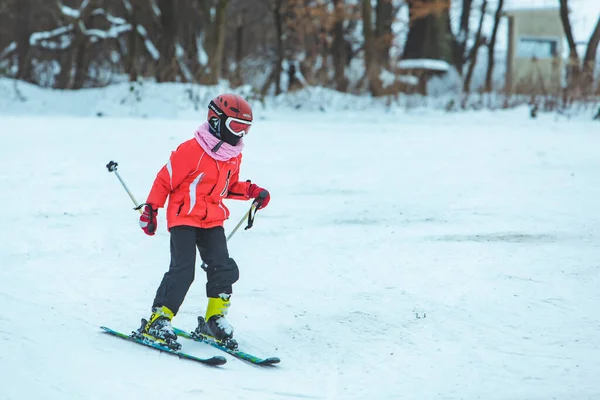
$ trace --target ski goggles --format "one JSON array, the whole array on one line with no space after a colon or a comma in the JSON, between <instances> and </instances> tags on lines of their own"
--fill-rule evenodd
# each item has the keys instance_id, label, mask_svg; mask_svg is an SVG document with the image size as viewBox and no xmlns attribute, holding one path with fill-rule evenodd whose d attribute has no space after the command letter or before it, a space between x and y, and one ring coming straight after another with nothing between
<instances>
[{"instance_id":1,"label":"ski goggles","mask_svg":"<svg viewBox=\"0 0 600 400\"><path fill-rule=\"evenodd\" d=\"M248 134L249 130L253 122L249 121L231 117L228 117L225 122L226 127L235 135L241 137Z\"/></svg>"}]
</instances>

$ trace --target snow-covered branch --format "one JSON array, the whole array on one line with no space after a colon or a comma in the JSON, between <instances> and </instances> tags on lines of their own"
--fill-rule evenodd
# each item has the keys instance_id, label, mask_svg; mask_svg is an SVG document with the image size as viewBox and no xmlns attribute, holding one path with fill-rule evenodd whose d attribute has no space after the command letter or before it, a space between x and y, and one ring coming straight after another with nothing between
<instances>
[{"instance_id":1,"label":"snow-covered branch","mask_svg":"<svg viewBox=\"0 0 600 400\"><path fill-rule=\"evenodd\" d=\"M155 0L151 0L151 6L156 17L160 17L161 15L161 11L157 4Z\"/></svg>"},{"instance_id":2,"label":"snow-covered branch","mask_svg":"<svg viewBox=\"0 0 600 400\"><path fill-rule=\"evenodd\" d=\"M176 45L176 51L175 53L177 61L182 73L187 81L193 81L193 77L194 78L192 73L186 64L184 59L185 53L185 51L179 42Z\"/></svg>"},{"instance_id":3,"label":"snow-covered branch","mask_svg":"<svg viewBox=\"0 0 600 400\"><path fill-rule=\"evenodd\" d=\"M80 6L79 11L81 12L87 8L90 2L90 0L83 0L82 4Z\"/></svg>"},{"instance_id":4,"label":"snow-covered branch","mask_svg":"<svg viewBox=\"0 0 600 400\"><path fill-rule=\"evenodd\" d=\"M5 49L0 52L0 59L2 59L6 57L16 50L17 48L17 43L15 42L10 43Z\"/></svg>"},{"instance_id":5,"label":"snow-covered branch","mask_svg":"<svg viewBox=\"0 0 600 400\"><path fill-rule=\"evenodd\" d=\"M66 16L73 19L73 22L50 31L38 32L33 33L30 37L30 46L39 46L48 50L64 50L70 47L73 43L75 28L79 31L93 42L106 39L113 39L124 33L132 30L132 27L125 19L112 16L103 9L97 9L92 11L90 15L97 16L103 16L112 25L108 30L98 29L88 29L85 25L81 18L84 10L89 4L89 0L85 0L78 10L63 5L59 3L60 10Z\"/></svg>"},{"instance_id":6,"label":"snow-covered branch","mask_svg":"<svg viewBox=\"0 0 600 400\"><path fill-rule=\"evenodd\" d=\"M79 19L81 16L83 11L88 7L90 0L84 0L80 6L79 9L75 9L67 6L65 5L59 0L58 3L61 12L66 16L75 19Z\"/></svg>"},{"instance_id":7,"label":"snow-covered branch","mask_svg":"<svg viewBox=\"0 0 600 400\"><path fill-rule=\"evenodd\" d=\"M124 18L116 17L106 12L104 9L99 8L91 12L92 17L93 16L103 16L110 23L114 25L122 25L127 24L127 22Z\"/></svg>"},{"instance_id":8,"label":"snow-covered branch","mask_svg":"<svg viewBox=\"0 0 600 400\"><path fill-rule=\"evenodd\" d=\"M59 6L63 15L76 19L79 19L81 14L80 11L61 4L59 4Z\"/></svg>"},{"instance_id":9,"label":"snow-covered branch","mask_svg":"<svg viewBox=\"0 0 600 400\"><path fill-rule=\"evenodd\" d=\"M72 24L71 24L48 31L36 32L30 35L30 45L34 46L38 44L39 41L53 39L65 34L72 32L74 27Z\"/></svg>"},{"instance_id":10,"label":"snow-covered branch","mask_svg":"<svg viewBox=\"0 0 600 400\"><path fill-rule=\"evenodd\" d=\"M131 3L130 0L122 0L124 6L128 12L129 13L131 14L133 12L133 8Z\"/></svg>"},{"instance_id":11,"label":"snow-covered branch","mask_svg":"<svg viewBox=\"0 0 600 400\"><path fill-rule=\"evenodd\" d=\"M38 46L50 50L63 50L68 48L72 42L72 33L74 29L73 23L50 31L36 32L30 35L29 41L31 46Z\"/></svg>"},{"instance_id":12,"label":"snow-covered branch","mask_svg":"<svg viewBox=\"0 0 600 400\"><path fill-rule=\"evenodd\" d=\"M198 58L198 62L199 62L201 66L207 66L208 64L209 58L207 53L204 48L203 43L204 37L204 33L201 33L196 39L196 43Z\"/></svg>"},{"instance_id":13,"label":"snow-covered branch","mask_svg":"<svg viewBox=\"0 0 600 400\"><path fill-rule=\"evenodd\" d=\"M397 66L400 69L406 69L404 70L412 69L419 69L432 71L443 72L448 72L451 67L447 62L441 60L427 59L406 59L399 62Z\"/></svg>"},{"instance_id":14,"label":"snow-covered branch","mask_svg":"<svg viewBox=\"0 0 600 400\"><path fill-rule=\"evenodd\" d=\"M160 59L160 53L154 44L148 37L148 35L146 29L141 25L137 25L137 31L144 40L145 45L148 52L152 57L156 61Z\"/></svg>"},{"instance_id":15,"label":"snow-covered branch","mask_svg":"<svg viewBox=\"0 0 600 400\"><path fill-rule=\"evenodd\" d=\"M130 31L132 28L130 24L116 25L107 30L95 29L87 29L83 22L79 21L78 25L82 33L87 36L97 39L95 40L102 39L116 38L122 33Z\"/></svg>"}]
</instances>

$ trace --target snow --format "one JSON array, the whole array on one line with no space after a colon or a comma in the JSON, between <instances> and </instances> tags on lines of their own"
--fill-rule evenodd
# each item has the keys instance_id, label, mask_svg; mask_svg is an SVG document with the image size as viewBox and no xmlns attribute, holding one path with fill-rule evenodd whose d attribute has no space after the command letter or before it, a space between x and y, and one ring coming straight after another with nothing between
<instances>
[{"instance_id":1,"label":"snow","mask_svg":"<svg viewBox=\"0 0 600 400\"><path fill-rule=\"evenodd\" d=\"M188 66L186 65L184 57L185 57L185 51L179 42L176 45L176 58L179 66L184 76L187 81L193 81L194 76Z\"/></svg>"},{"instance_id":2,"label":"snow","mask_svg":"<svg viewBox=\"0 0 600 400\"><path fill-rule=\"evenodd\" d=\"M161 12L160 9L157 4L155 0L151 0L151 6L156 17L160 17L161 16Z\"/></svg>"},{"instance_id":3,"label":"snow","mask_svg":"<svg viewBox=\"0 0 600 400\"><path fill-rule=\"evenodd\" d=\"M127 22L124 18L116 17L108 13L103 9L95 9L91 14L95 16L101 15L102 16L106 18L111 24L116 25L123 25L127 24Z\"/></svg>"},{"instance_id":4,"label":"snow","mask_svg":"<svg viewBox=\"0 0 600 400\"><path fill-rule=\"evenodd\" d=\"M174 85L143 85L144 98L137 109L128 102L121 104L111 88L63 93L19 85L27 101L17 101L0 80L0 180L3 212L0 234L0 296L4 312L0 317L2 399L201 398L262 399L581 399L598 398L600 303L600 217L597 211L600 194L600 127L588 118L558 118L548 113L531 120L523 108L502 112L444 113L433 110L383 112L381 108L353 98L354 105L377 115L376 120L354 109L323 112L298 111L269 99L264 107L255 100L256 122L246 141L241 175L271 190L271 205L258 213L252 230L239 230L230 242L230 252L242 269L228 313L242 347L259 355L281 357L282 363L274 369L257 369L230 357L222 368L208 368L104 335L98 327L102 324L126 332L138 328L141 317L147 318L155 290L168 265L169 239L162 209L159 214L159 232L152 238L141 233L131 199L104 166L111 160L118 161L120 174L139 201L144 199L156 174L177 144L188 139L207 113L177 109L180 99L172 95ZM175 322L178 327L191 328L206 306L203 273L201 269ZM228 201L233 216L224 226L229 233L250 204ZM220 354L214 349L181 339L185 350L199 356ZM221 86L199 91L205 103ZM108 117L92 117L102 109Z\"/></svg>"},{"instance_id":5,"label":"snow","mask_svg":"<svg viewBox=\"0 0 600 400\"><path fill-rule=\"evenodd\" d=\"M79 8L79 12L81 12L87 8L90 2L90 0L83 0Z\"/></svg>"},{"instance_id":6,"label":"snow","mask_svg":"<svg viewBox=\"0 0 600 400\"><path fill-rule=\"evenodd\" d=\"M395 79L395 74L386 69L382 68L379 74L379 78L384 88L390 86L394 83Z\"/></svg>"},{"instance_id":7,"label":"snow","mask_svg":"<svg viewBox=\"0 0 600 400\"><path fill-rule=\"evenodd\" d=\"M404 84L413 85L413 86L418 85L419 81L417 77L410 75L400 75L396 76L396 78L398 81L404 83Z\"/></svg>"},{"instance_id":8,"label":"snow","mask_svg":"<svg viewBox=\"0 0 600 400\"><path fill-rule=\"evenodd\" d=\"M148 38L147 31L142 25L137 25L136 28L137 32L141 35L144 40L144 43L146 48L148 52L154 60L159 60L160 58L160 53L152 41Z\"/></svg>"},{"instance_id":9,"label":"snow","mask_svg":"<svg viewBox=\"0 0 600 400\"><path fill-rule=\"evenodd\" d=\"M30 35L29 41L31 46L41 45L46 48L51 49L65 49L69 47L72 40L69 34L73 31L74 27L72 23L49 31L36 32ZM56 43L47 41L49 40L59 38L59 41Z\"/></svg>"},{"instance_id":10,"label":"snow","mask_svg":"<svg viewBox=\"0 0 600 400\"><path fill-rule=\"evenodd\" d=\"M0 99L0 115L29 115L31 108L47 114L66 116L88 117L97 115L115 117L170 118L188 119L197 117L198 109L204 109L210 100L222 92L235 92L254 99L256 94L249 85L232 88L222 81L219 85L206 87L194 84L168 83L157 85L148 80L132 83L124 82L127 76L120 76L117 83L107 87L74 91L47 90L19 81L0 79ZM256 115L271 112L286 112L291 109L296 110L326 112L350 112L360 116L367 109L393 114L408 112L426 113L430 110L444 111L450 102L458 103L462 101L460 80L453 69L442 77L434 77L428 83L428 96L400 94L375 98L344 93L329 89L309 86L280 96L267 96L257 104ZM599 104L591 102L586 105L576 105L563 111L561 118L568 117L591 119L597 111ZM530 101L529 97L507 99L499 94L485 97L485 104L492 108L502 108L506 100L511 104L525 104ZM480 107L483 100L480 96L473 96L466 104ZM14 92L16 88L28 101L23 105ZM58 71L59 63L54 63L52 76Z\"/></svg>"},{"instance_id":11,"label":"snow","mask_svg":"<svg viewBox=\"0 0 600 400\"><path fill-rule=\"evenodd\" d=\"M397 67L401 69L422 69L434 71L445 72L449 71L451 67L447 62L441 60L427 59L406 59L398 62Z\"/></svg>"},{"instance_id":12,"label":"snow","mask_svg":"<svg viewBox=\"0 0 600 400\"><path fill-rule=\"evenodd\" d=\"M1 51L0 52L0 59L3 59L15 50L16 50L17 46L16 42L11 42L10 44Z\"/></svg>"},{"instance_id":13,"label":"snow","mask_svg":"<svg viewBox=\"0 0 600 400\"><path fill-rule=\"evenodd\" d=\"M133 8L131 2L128 0L122 0L124 6L129 13L131 13L133 12Z\"/></svg>"},{"instance_id":14,"label":"snow","mask_svg":"<svg viewBox=\"0 0 600 400\"><path fill-rule=\"evenodd\" d=\"M67 6L63 5L59 3L60 5L61 12L66 16L70 17L74 19L79 19L81 14L81 12L80 11Z\"/></svg>"},{"instance_id":15,"label":"snow","mask_svg":"<svg viewBox=\"0 0 600 400\"><path fill-rule=\"evenodd\" d=\"M380 70L379 78L384 88L391 86L396 81L409 85L413 86L418 84L419 80L416 76L408 75L397 75L385 69Z\"/></svg>"},{"instance_id":16,"label":"snow","mask_svg":"<svg viewBox=\"0 0 600 400\"><path fill-rule=\"evenodd\" d=\"M201 33L196 39L196 45L198 53L198 61L200 65L204 66L208 65L209 58L208 55L205 50L203 44L204 37L204 33Z\"/></svg>"},{"instance_id":17,"label":"snow","mask_svg":"<svg viewBox=\"0 0 600 400\"><path fill-rule=\"evenodd\" d=\"M99 39L116 38L122 33L130 31L132 28L130 24L117 25L113 25L110 29L106 30L96 29L87 29L84 24L80 20L79 26L84 35Z\"/></svg>"}]
</instances>

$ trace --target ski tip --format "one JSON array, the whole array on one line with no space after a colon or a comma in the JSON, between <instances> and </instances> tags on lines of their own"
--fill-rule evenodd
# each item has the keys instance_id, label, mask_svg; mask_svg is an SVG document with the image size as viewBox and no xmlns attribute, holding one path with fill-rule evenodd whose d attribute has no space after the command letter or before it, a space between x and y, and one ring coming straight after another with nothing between
<instances>
[{"instance_id":1,"label":"ski tip","mask_svg":"<svg viewBox=\"0 0 600 400\"><path fill-rule=\"evenodd\" d=\"M225 357L219 356L215 356L211 358L206 360L205 363L206 364L210 365L217 366L223 365L227 363L227 359Z\"/></svg>"},{"instance_id":2,"label":"ski tip","mask_svg":"<svg viewBox=\"0 0 600 400\"><path fill-rule=\"evenodd\" d=\"M265 359L259 364L262 365L270 365L279 364L281 360L277 357L272 357Z\"/></svg>"}]
</instances>

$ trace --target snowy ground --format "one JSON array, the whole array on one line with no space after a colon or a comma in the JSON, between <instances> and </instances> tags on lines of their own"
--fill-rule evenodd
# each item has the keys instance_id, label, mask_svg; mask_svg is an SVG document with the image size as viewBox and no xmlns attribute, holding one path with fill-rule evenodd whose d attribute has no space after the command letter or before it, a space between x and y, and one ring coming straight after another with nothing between
<instances>
[{"instance_id":1,"label":"snowy ground","mask_svg":"<svg viewBox=\"0 0 600 400\"><path fill-rule=\"evenodd\" d=\"M162 212L156 237L143 236L130 200L105 165L109 160L119 161L121 174L140 201L145 198L156 173L179 142L189 138L198 121L20 115L0 117L0 225L0 399L356 399L591 399L599 397L600 255L600 125L591 121L556 119L545 115L536 121L527 118L525 110L470 114L403 113L343 114L284 112L259 120L247 140L242 175L270 189L273 203L257 216L254 229L236 234L229 247L242 270L229 313L242 347L262 355L278 355L283 362L274 369L259 369L234 359L221 368L206 367L107 336L97 328L103 324L126 332L138 327L140 317L147 317L157 285L168 264L168 237ZM175 322L180 327L194 327L196 316L205 309L204 277L200 272ZM197 355L218 354L202 344L183 342L185 350ZM230 230L249 204L230 203L232 218L225 227Z\"/></svg>"}]
</instances>

